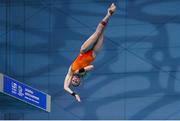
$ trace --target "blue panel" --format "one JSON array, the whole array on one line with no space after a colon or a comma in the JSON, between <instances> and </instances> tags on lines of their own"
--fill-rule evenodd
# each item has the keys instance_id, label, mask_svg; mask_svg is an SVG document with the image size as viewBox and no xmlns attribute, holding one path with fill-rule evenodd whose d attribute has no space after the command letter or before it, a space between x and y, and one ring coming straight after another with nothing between
<instances>
[{"instance_id":1,"label":"blue panel","mask_svg":"<svg viewBox=\"0 0 180 121\"><path fill-rule=\"evenodd\" d=\"M43 109L46 110L47 106L46 108L46 94L45 94L34 89L15 80L6 76L4 76L4 81L3 92L16 98L28 103L34 105Z\"/></svg>"}]
</instances>

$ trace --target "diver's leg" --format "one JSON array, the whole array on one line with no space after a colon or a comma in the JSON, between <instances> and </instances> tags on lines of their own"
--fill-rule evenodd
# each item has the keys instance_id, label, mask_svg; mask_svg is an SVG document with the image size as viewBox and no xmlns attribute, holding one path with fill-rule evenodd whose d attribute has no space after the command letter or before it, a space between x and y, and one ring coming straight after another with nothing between
<instances>
[{"instance_id":1,"label":"diver's leg","mask_svg":"<svg viewBox=\"0 0 180 121\"><path fill-rule=\"evenodd\" d=\"M103 32L98 39L97 43L94 45L93 50L96 52L98 52L101 47L102 47L104 39L104 37Z\"/></svg>"},{"instance_id":2,"label":"diver's leg","mask_svg":"<svg viewBox=\"0 0 180 121\"><path fill-rule=\"evenodd\" d=\"M81 47L81 50L80 50L82 53L88 51L90 49L94 48L98 42L96 41L101 40L102 40L103 37L102 36L103 32L108 21L113 12L115 11L116 7L113 3L108 9L108 11L106 15L98 25L95 32L85 41ZM101 39L98 38L102 37L101 38ZM99 43L98 45L100 45Z\"/></svg>"}]
</instances>

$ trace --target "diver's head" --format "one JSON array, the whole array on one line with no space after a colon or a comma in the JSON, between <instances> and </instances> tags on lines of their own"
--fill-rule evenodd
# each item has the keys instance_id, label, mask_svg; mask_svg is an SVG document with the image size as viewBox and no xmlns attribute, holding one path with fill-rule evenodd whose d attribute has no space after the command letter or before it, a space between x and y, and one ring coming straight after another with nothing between
<instances>
[{"instance_id":1,"label":"diver's head","mask_svg":"<svg viewBox=\"0 0 180 121\"><path fill-rule=\"evenodd\" d=\"M72 78L71 84L75 87L78 87L80 85L81 81L80 77L79 77L76 75L75 74Z\"/></svg>"},{"instance_id":2,"label":"diver's head","mask_svg":"<svg viewBox=\"0 0 180 121\"><path fill-rule=\"evenodd\" d=\"M72 78L71 84L75 87L79 86L80 84L82 79L87 73L84 68L81 69L76 71L78 72L74 73L74 74Z\"/></svg>"}]
</instances>

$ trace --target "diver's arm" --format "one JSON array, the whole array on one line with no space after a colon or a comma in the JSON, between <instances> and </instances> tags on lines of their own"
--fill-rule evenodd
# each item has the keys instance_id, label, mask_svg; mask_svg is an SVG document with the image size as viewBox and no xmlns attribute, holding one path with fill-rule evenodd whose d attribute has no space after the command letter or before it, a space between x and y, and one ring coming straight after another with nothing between
<instances>
[{"instance_id":1,"label":"diver's arm","mask_svg":"<svg viewBox=\"0 0 180 121\"><path fill-rule=\"evenodd\" d=\"M95 67L93 65L89 65L85 67L75 71L75 74L86 72L90 71Z\"/></svg>"},{"instance_id":2,"label":"diver's arm","mask_svg":"<svg viewBox=\"0 0 180 121\"><path fill-rule=\"evenodd\" d=\"M69 84L70 85L73 74L71 71L71 67L70 67L64 81L64 88L68 93L72 94L74 92L69 88Z\"/></svg>"},{"instance_id":3,"label":"diver's arm","mask_svg":"<svg viewBox=\"0 0 180 121\"><path fill-rule=\"evenodd\" d=\"M89 66L84 67L85 71L89 71L93 69L95 67L93 65L89 65Z\"/></svg>"},{"instance_id":4,"label":"diver's arm","mask_svg":"<svg viewBox=\"0 0 180 121\"><path fill-rule=\"evenodd\" d=\"M72 91L69 87L70 84L73 76L73 74L71 70L71 67L70 67L64 81L64 89L70 94L75 97L78 102L80 102L81 101L79 95L78 95Z\"/></svg>"}]
</instances>

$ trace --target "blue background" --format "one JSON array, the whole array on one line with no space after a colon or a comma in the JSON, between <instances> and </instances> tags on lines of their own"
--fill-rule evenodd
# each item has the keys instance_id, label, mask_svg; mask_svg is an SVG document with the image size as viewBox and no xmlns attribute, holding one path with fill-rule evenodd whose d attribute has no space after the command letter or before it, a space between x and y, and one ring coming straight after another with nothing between
<instances>
[{"instance_id":1,"label":"blue background","mask_svg":"<svg viewBox=\"0 0 180 121\"><path fill-rule=\"evenodd\" d=\"M0 119L180 119L180 39L180 6L180 0L0 0L0 72L8 75L37 89L44 91L52 96L52 110L50 114L43 111L4 95L0 94ZM117 6L117 11L110 20L106 28L104 46L94 62L95 68L83 83L80 88L75 89L80 95L82 99L82 103L75 102L63 89L64 78L70 64L78 54L82 43L93 33L97 25L105 14L107 7L111 2L115 2Z\"/></svg>"}]
</instances>

